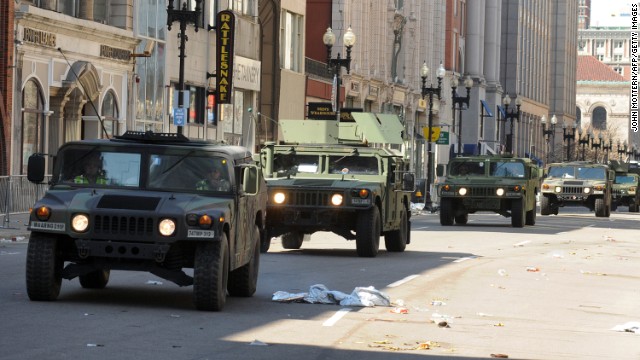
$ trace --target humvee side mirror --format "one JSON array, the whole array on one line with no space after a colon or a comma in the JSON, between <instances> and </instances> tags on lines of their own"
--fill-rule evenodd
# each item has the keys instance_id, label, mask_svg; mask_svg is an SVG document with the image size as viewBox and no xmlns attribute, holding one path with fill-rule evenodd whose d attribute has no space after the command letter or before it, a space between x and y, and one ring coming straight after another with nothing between
<instances>
[{"instance_id":1,"label":"humvee side mirror","mask_svg":"<svg viewBox=\"0 0 640 360\"><path fill-rule=\"evenodd\" d=\"M402 186L403 191L414 191L415 185L415 179L414 174L410 173L406 173L403 175Z\"/></svg>"},{"instance_id":2,"label":"humvee side mirror","mask_svg":"<svg viewBox=\"0 0 640 360\"><path fill-rule=\"evenodd\" d=\"M31 182L36 183L40 183L44 180L45 162L45 156L42 154L32 154L28 159L27 175L27 179Z\"/></svg>"},{"instance_id":3,"label":"humvee side mirror","mask_svg":"<svg viewBox=\"0 0 640 360\"><path fill-rule=\"evenodd\" d=\"M257 166L248 166L242 168L243 176L242 189L244 193L249 195L253 195L257 194L259 187L258 178L258 170Z\"/></svg>"},{"instance_id":4,"label":"humvee side mirror","mask_svg":"<svg viewBox=\"0 0 640 360\"><path fill-rule=\"evenodd\" d=\"M436 175L439 177L445 176L446 166L445 164L438 164L436 168Z\"/></svg>"}]
</instances>

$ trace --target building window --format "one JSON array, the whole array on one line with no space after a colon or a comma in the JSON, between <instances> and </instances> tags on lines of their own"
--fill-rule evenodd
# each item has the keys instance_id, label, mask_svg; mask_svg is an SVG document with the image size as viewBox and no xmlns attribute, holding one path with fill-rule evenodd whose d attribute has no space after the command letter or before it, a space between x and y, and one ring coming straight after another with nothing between
<instances>
[{"instance_id":1,"label":"building window","mask_svg":"<svg viewBox=\"0 0 640 360\"><path fill-rule=\"evenodd\" d=\"M597 107L593 110L592 117L592 127L595 129L602 130L606 130L607 128L607 114L606 110L602 107Z\"/></svg>"},{"instance_id":2,"label":"building window","mask_svg":"<svg viewBox=\"0 0 640 360\"><path fill-rule=\"evenodd\" d=\"M604 62L604 55L596 55L597 59L602 62L603 60Z\"/></svg>"},{"instance_id":3,"label":"building window","mask_svg":"<svg viewBox=\"0 0 640 360\"><path fill-rule=\"evenodd\" d=\"M617 72L618 74L623 75L623 68L619 66L615 66L613 70Z\"/></svg>"},{"instance_id":4,"label":"building window","mask_svg":"<svg viewBox=\"0 0 640 360\"><path fill-rule=\"evenodd\" d=\"M187 116L185 120L185 124L198 125L203 125L206 115L206 93L204 87L190 86L185 86L185 91L189 93L183 96L189 96L183 100L183 107L187 108ZM173 83L172 90L170 96L170 106L171 110L179 107L178 90L178 83Z\"/></svg>"},{"instance_id":5,"label":"building window","mask_svg":"<svg viewBox=\"0 0 640 360\"><path fill-rule=\"evenodd\" d=\"M614 54L613 59L615 62L620 62L622 59L622 55L615 55Z\"/></svg>"},{"instance_id":6,"label":"building window","mask_svg":"<svg viewBox=\"0 0 640 360\"><path fill-rule=\"evenodd\" d=\"M605 44L604 40L600 40L596 41L596 48L604 48Z\"/></svg>"},{"instance_id":7,"label":"building window","mask_svg":"<svg viewBox=\"0 0 640 360\"><path fill-rule=\"evenodd\" d=\"M302 33L304 29L303 19L301 15L296 14L286 11L282 11L281 18L280 40L281 48L281 66L285 69L291 70L297 72L301 72L302 48Z\"/></svg>"},{"instance_id":8,"label":"building window","mask_svg":"<svg viewBox=\"0 0 640 360\"><path fill-rule=\"evenodd\" d=\"M101 115L102 119L102 125L107 133L100 132L100 137L112 138L115 135L119 135L119 128L118 124L119 112L116 99L113 92L110 91L106 93L102 103Z\"/></svg>"},{"instance_id":9,"label":"building window","mask_svg":"<svg viewBox=\"0 0 640 360\"><path fill-rule=\"evenodd\" d=\"M623 41L617 40L618 41L614 41L614 47L617 48L623 48Z\"/></svg>"},{"instance_id":10,"label":"building window","mask_svg":"<svg viewBox=\"0 0 640 360\"><path fill-rule=\"evenodd\" d=\"M256 16L257 12L256 5L257 4L256 0L231 0L230 3L229 8L235 12L244 15L252 16Z\"/></svg>"},{"instance_id":11,"label":"building window","mask_svg":"<svg viewBox=\"0 0 640 360\"><path fill-rule=\"evenodd\" d=\"M33 80L29 80L25 85L22 95L22 103L23 107L22 118L22 134L21 151L22 155L21 162L21 173L25 175L29 156L35 153L40 153L45 151L44 146L44 136L45 128L43 110L44 112L44 97L38 84Z\"/></svg>"},{"instance_id":12,"label":"building window","mask_svg":"<svg viewBox=\"0 0 640 360\"><path fill-rule=\"evenodd\" d=\"M165 61L165 44L156 42L152 53L150 57L136 59L136 71L135 75L137 91L137 102L135 108L136 130L143 131L147 131L162 132L164 101L164 84L165 80L163 68ZM142 53L149 39L145 39L140 43L136 49L135 53Z\"/></svg>"}]
</instances>

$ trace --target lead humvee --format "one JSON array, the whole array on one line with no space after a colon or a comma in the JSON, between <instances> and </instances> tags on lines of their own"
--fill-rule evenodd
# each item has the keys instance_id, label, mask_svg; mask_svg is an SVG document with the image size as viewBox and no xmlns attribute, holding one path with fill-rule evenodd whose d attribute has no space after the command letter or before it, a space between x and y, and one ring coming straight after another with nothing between
<instances>
[{"instance_id":1,"label":"lead humvee","mask_svg":"<svg viewBox=\"0 0 640 360\"><path fill-rule=\"evenodd\" d=\"M58 297L62 280L78 277L82 288L101 289L107 285L111 270L146 271L182 286L193 285L193 299L197 309L217 311L225 306L227 292L233 296L252 296L256 290L260 249L260 235L264 227L266 212L266 185L260 168L255 164L250 151L243 147L191 140L179 134L128 132L111 140L85 140L65 143L56 153L49 190L34 204L28 227L31 232L27 253L26 272L27 294L31 300L52 301ZM45 162L43 155L33 155L28 163L28 179L33 182L43 182ZM214 167L223 173L229 187L210 187L200 185ZM83 173L87 159L100 159L99 180L92 184ZM193 275L184 272L182 268L193 268Z\"/></svg>"},{"instance_id":2,"label":"lead humvee","mask_svg":"<svg viewBox=\"0 0 640 360\"><path fill-rule=\"evenodd\" d=\"M525 225L535 225L536 215L536 195L539 190L539 184L541 172L538 166L528 158L518 158L508 155L485 155L452 158L448 165L445 181L439 185L438 189L440 198L440 224L446 226L455 224L463 225L468 222L468 215L480 211L491 211L510 218L513 227L521 227Z\"/></svg>"},{"instance_id":3,"label":"lead humvee","mask_svg":"<svg viewBox=\"0 0 640 360\"><path fill-rule=\"evenodd\" d=\"M541 215L558 214L559 208L566 206L584 206L595 212L595 217L609 217L611 210L614 173L607 165L581 161L554 163L548 166L541 186L540 209Z\"/></svg>"},{"instance_id":4,"label":"lead humvee","mask_svg":"<svg viewBox=\"0 0 640 360\"><path fill-rule=\"evenodd\" d=\"M262 241L262 252L268 251L272 237L281 236L282 246L286 249L299 249L305 237L319 231L333 232L349 240L355 240L357 255L363 257L374 257L378 254L380 237L384 234L386 250L401 253L410 241L410 198L414 188L414 176L409 172L409 162L401 152L388 145L402 146L403 127L397 116L387 114L353 113L354 122L338 122L334 120L280 120L284 139L281 144L269 143L260 151L259 158L264 170L268 191L266 230Z\"/></svg>"}]
</instances>

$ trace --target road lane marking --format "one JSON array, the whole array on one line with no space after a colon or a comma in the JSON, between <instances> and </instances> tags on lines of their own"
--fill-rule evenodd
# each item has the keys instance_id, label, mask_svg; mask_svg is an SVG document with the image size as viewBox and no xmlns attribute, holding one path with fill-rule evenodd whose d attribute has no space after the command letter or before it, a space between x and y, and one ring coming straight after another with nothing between
<instances>
[{"instance_id":1,"label":"road lane marking","mask_svg":"<svg viewBox=\"0 0 640 360\"><path fill-rule=\"evenodd\" d=\"M452 262L457 263L472 259L476 258L476 256L469 256L471 257L466 257L460 258L456 260L455 260Z\"/></svg>"},{"instance_id":2,"label":"road lane marking","mask_svg":"<svg viewBox=\"0 0 640 360\"><path fill-rule=\"evenodd\" d=\"M422 226L424 227L419 227L415 228L417 227L412 227L412 230L426 229L430 227L426 226Z\"/></svg>"},{"instance_id":3,"label":"road lane marking","mask_svg":"<svg viewBox=\"0 0 640 360\"><path fill-rule=\"evenodd\" d=\"M349 308L343 308L338 311L330 318L323 323L323 326L328 327L332 326L336 323L349 312L352 310Z\"/></svg>"},{"instance_id":4,"label":"road lane marking","mask_svg":"<svg viewBox=\"0 0 640 360\"><path fill-rule=\"evenodd\" d=\"M391 288L399 286L412 280L418 277L419 275L414 274L406 277L402 279L387 285L387 287Z\"/></svg>"},{"instance_id":5,"label":"road lane marking","mask_svg":"<svg viewBox=\"0 0 640 360\"><path fill-rule=\"evenodd\" d=\"M512 245L515 247L517 247L525 245L525 244L530 243L530 240L526 240L515 244Z\"/></svg>"}]
</instances>

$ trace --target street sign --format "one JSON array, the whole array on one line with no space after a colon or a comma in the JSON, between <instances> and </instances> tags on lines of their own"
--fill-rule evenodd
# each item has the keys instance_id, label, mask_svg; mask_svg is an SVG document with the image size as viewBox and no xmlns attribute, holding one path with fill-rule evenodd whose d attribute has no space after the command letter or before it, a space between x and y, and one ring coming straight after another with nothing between
<instances>
[{"instance_id":1,"label":"street sign","mask_svg":"<svg viewBox=\"0 0 640 360\"><path fill-rule=\"evenodd\" d=\"M439 137L436 141L436 144L439 145L448 145L449 143L449 132L447 131L442 131L441 133L440 131Z\"/></svg>"},{"instance_id":2,"label":"street sign","mask_svg":"<svg viewBox=\"0 0 640 360\"><path fill-rule=\"evenodd\" d=\"M185 124L186 112L187 108L173 108L173 122L174 126L184 126Z\"/></svg>"},{"instance_id":3,"label":"street sign","mask_svg":"<svg viewBox=\"0 0 640 360\"><path fill-rule=\"evenodd\" d=\"M431 134L431 138L430 142L435 142L439 139L441 131L441 128L439 127L432 127ZM426 139L429 137L429 127L423 127L423 132L425 140Z\"/></svg>"}]
</instances>

